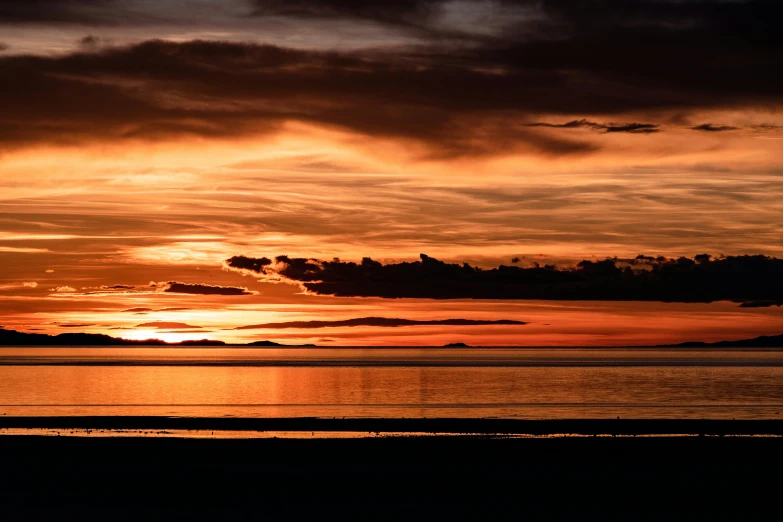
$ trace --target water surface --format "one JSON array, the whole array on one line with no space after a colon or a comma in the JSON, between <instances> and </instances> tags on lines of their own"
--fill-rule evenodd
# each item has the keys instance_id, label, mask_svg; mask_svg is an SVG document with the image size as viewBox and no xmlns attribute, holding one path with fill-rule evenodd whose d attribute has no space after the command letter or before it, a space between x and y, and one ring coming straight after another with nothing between
<instances>
[{"instance_id":1,"label":"water surface","mask_svg":"<svg viewBox=\"0 0 783 522\"><path fill-rule=\"evenodd\" d=\"M748 419L778 418L783 406L783 349L603 349L501 348L463 349L425 348L268 349L228 348L1 348L0 353L0 414L29 416L72 415L150 415L216 417L488 417L534 419L559 418L685 418Z\"/></svg>"}]
</instances>

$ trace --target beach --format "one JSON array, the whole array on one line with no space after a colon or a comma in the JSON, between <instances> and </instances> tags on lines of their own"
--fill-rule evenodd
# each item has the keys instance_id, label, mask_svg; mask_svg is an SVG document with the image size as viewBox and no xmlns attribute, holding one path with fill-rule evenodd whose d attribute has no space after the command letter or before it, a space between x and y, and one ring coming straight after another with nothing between
<instances>
[{"instance_id":1,"label":"beach","mask_svg":"<svg viewBox=\"0 0 783 522\"><path fill-rule=\"evenodd\" d=\"M626 420L612 422L572 421L493 424L491 420L423 419L265 419L265 427L252 419L168 419L118 418L26 419L0 418L1 428L51 426L61 436L1 436L3 467L0 491L4 520L63 519L144 520L296 519L311 518L382 520L418 519L559 520L768 520L777 518L778 471L783 463L781 423L775 421L666 423ZM143 436L114 437L110 431L122 429L206 429L210 426L226 429L284 429L295 432L371 430L364 438L221 438L219 428L214 439ZM64 436L66 430L106 429L101 437ZM729 433L732 426L746 434ZM397 436L383 435L392 428Z\"/></svg>"}]
</instances>

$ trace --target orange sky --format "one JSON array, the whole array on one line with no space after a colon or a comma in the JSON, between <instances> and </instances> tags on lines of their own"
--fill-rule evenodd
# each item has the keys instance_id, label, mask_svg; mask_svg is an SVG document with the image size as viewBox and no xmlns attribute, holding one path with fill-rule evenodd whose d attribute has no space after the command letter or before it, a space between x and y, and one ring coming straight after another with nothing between
<instances>
[{"instance_id":1,"label":"orange sky","mask_svg":"<svg viewBox=\"0 0 783 522\"><path fill-rule=\"evenodd\" d=\"M692 77L671 54L670 65L649 62L650 76L643 83L641 65L621 60L605 63L577 52L580 45L599 45L593 35L566 28L573 13L528 2L439 2L417 29L410 22L413 11L345 11L327 1L317 10L267 12L253 2L177 2L168 3L110 2L97 6L75 1L48 17L24 8L0 14L0 78L9 88L0 92L0 173L0 321L5 328L52 333L83 331L133 338L196 339L205 337L234 342L270 339L288 343L355 344L617 345L731 339L783 333L782 307L740 308L734 303L694 304L338 298L302 294L297 286L265 283L222 268L227 257L285 255L323 259L409 261L424 253L448 261L490 267L518 258L569 267L579 260L608 257L760 254L783 257L783 124L780 91L764 71L777 66L774 50L756 46L754 62L736 42L737 63L716 40L711 43L725 71L707 67ZM295 320L346 319L369 316L420 319L515 319L529 325L497 326L233 330L242 325ZM677 30L682 42L713 30L734 43L718 15L687 11L702 23ZM550 40L520 40L510 35L511 24L560 28L566 51ZM162 282L246 288L243 296L163 292ZM663 42L655 16L679 19L677 11L650 14L649 48L637 41L639 61ZM150 322L176 322L189 327L163 328L137 327ZM731 78L709 88L722 71ZM524 60L507 49L527 49ZM694 44L689 53L710 52ZM149 307L143 314L123 310Z\"/></svg>"}]
</instances>

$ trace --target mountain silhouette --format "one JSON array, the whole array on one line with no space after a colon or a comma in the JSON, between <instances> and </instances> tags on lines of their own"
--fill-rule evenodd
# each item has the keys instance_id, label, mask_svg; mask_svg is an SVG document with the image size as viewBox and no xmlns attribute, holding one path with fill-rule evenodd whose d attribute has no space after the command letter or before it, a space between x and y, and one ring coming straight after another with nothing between
<instances>
[{"instance_id":1,"label":"mountain silhouette","mask_svg":"<svg viewBox=\"0 0 783 522\"><path fill-rule=\"evenodd\" d=\"M187 340L179 342L168 342L158 339L132 340L117 338L102 334L80 333L65 333L54 335L22 332L0 328L0 346L229 346L232 345L223 341L206 339L194 340ZM271 341L264 340L239 345L244 346L287 346Z\"/></svg>"},{"instance_id":2,"label":"mountain silhouette","mask_svg":"<svg viewBox=\"0 0 783 522\"><path fill-rule=\"evenodd\" d=\"M751 339L731 341L722 341L710 343L704 342L685 342L677 344L665 345L659 345L656 347L717 347L779 347L783 348L783 334L772 336L761 336Z\"/></svg>"}]
</instances>

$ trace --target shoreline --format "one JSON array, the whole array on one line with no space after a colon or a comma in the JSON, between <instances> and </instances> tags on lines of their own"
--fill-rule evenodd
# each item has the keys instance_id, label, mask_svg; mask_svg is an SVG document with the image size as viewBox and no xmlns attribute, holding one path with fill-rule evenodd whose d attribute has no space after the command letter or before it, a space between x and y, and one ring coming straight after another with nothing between
<instances>
[{"instance_id":1,"label":"shoreline","mask_svg":"<svg viewBox=\"0 0 783 522\"><path fill-rule=\"evenodd\" d=\"M776 437L588 437L524 438L444 436L343 439L253 439L17 437L0 437L3 461L0 483L0 517L4 520L231 520L235 519L440 520L779 520L779 482L776 478L783 463L782 442Z\"/></svg>"},{"instance_id":2,"label":"shoreline","mask_svg":"<svg viewBox=\"0 0 783 522\"><path fill-rule=\"evenodd\" d=\"M564 435L595 436L726 436L783 436L783 420L663 419L562 419L530 420L483 418L332 418L310 417L276 418L227 418L143 416L91 416L31 417L2 415L0 419L0 429L19 430L112 430L116 431L139 430L178 430L185 434L189 431L264 432L377 433L444 435L498 435L542 437Z\"/></svg>"}]
</instances>

